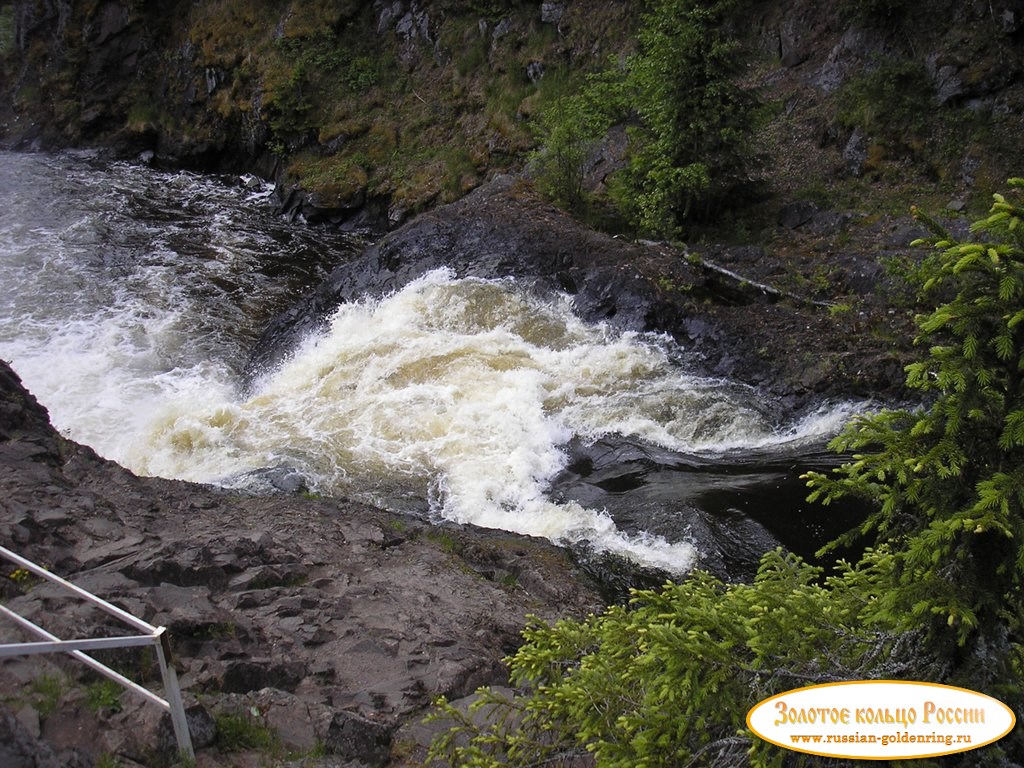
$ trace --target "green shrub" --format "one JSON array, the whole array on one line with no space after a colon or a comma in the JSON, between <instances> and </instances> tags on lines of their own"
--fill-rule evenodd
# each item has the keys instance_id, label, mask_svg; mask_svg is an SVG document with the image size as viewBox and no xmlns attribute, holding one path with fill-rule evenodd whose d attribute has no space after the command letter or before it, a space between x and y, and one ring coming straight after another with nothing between
<instances>
[{"instance_id":1,"label":"green shrub","mask_svg":"<svg viewBox=\"0 0 1024 768\"><path fill-rule=\"evenodd\" d=\"M930 110L933 89L923 65L917 61L897 59L883 64L849 81L843 88L840 97L839 120L848 127L859 127L870 133L892 134L905 140L907 131L921 131L935 114Z\"/></svg>"},{"instance_id":2,"label":"green shrub","mask_svg":"<svg viewBox=\"0 0 1024 768\"><path fill-rule=\"evenodd\" d=\"M13 53L16 47L15 34L14 9L13 4L5 5L0 10L0 57Z\"/></svg>"},{"instance_id":3,"label":"green shrub","mask_svg":"<svg viewBox=\"0 0 1024 768\"><path fill-rule=\"evenodd\" d=\"M117 713L122 710L121 696L124 690L119 684L111 680L104 679L89 685L86 690L86 701L89 708L97 712Z\"/></svg>"},{"instance_id":4,"label":"green shrub","mask_svg":"<svg viewBox=\"0 0 1024 768\"><path fill-rule=\"evenodd\" d=\"M35 707L44 717L55 710L67 689L67 679L61 674L43 674L33 680L29 687L35 696Z\"/></svg>"},{"instance_id":5,"label":"green shrub","mask_svg":"<svg viewBox=\"0 0 1024 768\"><path fill-rule=\"evenodd\" d=\"M232 752L252 749L261 750L272 750L278 746L279 739L276 733L263 723L257 712L237 711L222 711L214 714L217 732L217 744L223 751Z\"/></svg>"},{"instance_id":6,"label":"green shrub","mask_svg":"<svg viewBox=\"0 0 1024 768\"><path fill-rule=\"evenodd\" d=\"M555 100L543 111L539 123L543 144L532 156L533 167L541 192L558 205L579 212L585 207L584 180L588 159L596 150L610 123L607 100L599 96L601 89L592 81L590 87L580 93Z\"/></svg>"},{"instance_id":7,"label":"green shrub","mask_svg":"<svg viewBox=\"0 0 1024 768\"><path fill-rule=\"evenodd\" d=\"M884 552L871 553L857 569L845 565L822 582L822 570L780 550L766 554L753 584L726 584L703 572L681 583L635 593L628 607L616 606L584 621L560 621L551 627L535 620L524 631L525 644L510 660L511 682L530 692L511 701L485 689L468 715L446 705L440 712L457 724L431 746L432 757L452 765L531 766L592 754L600 768L665 768L693 764L734 768L749 760L758 765L780 764L782 751L747 731L744 714L760 699L791 688L848 677L890 677L906 675L916 638L914 633L894 633L867 617L871 598L888 579L892 556ZM820 654L827 647L827 662Z\"/></svg>"}]
</instances>

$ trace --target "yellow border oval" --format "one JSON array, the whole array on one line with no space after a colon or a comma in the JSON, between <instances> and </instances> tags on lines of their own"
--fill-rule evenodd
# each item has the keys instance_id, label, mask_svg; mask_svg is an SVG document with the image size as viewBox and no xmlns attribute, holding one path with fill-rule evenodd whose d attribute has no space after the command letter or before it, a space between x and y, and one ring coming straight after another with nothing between
<instances>
[{"instance_id":1,"label":"yellow border oval","mask_svg":"<svg viewBox=\"0 0 1024 768\"><path fill-rule=\"evenodd\" d=\"M1003 702L986 694L956 686L918 681L886 680L858 680L822 684L793 689L774 695L759 702L747 712L746 725L757 737L788 750L821 756L865 760L892 760L917 759L965 752L985 746L1001 739L1011 731L1016 723L1015 713ZM954 743L938 751L919 753L911 755L889 754L865 755L858 752L828 751L797 746L793 742L785 743L758 730L752 723L752 719L761 708L785 697L801 697L810 692L842 686L915 686L956 692L999 705L1009 716L1009 725L997 735L967 746ZM789 734L793 736L814 736L814 734ZM882 724L881 728L892 729L888 724ZM830 749L839 743L828 742ZM964 726L977 724L959 724Z\"/></svg>"}]
</instances>

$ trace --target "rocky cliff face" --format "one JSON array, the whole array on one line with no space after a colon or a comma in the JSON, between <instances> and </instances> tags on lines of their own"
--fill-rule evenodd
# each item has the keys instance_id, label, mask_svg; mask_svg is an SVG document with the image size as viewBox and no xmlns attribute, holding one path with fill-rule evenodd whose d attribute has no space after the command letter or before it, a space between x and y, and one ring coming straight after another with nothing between
<instances>
[{"instance_id":1,"label":"rocky cliff face","mask_svg":"<svg viewBox=\"0 0 1024 768\"><path fill-rule=\"evenodd\" d=\"M251 168L282 181L282 206L311 220L345 220L361 214L360 221L387 227L432 204L456 199L494 171L520 166L533 140L526 119L541 98L541 82L557 86L547 72L573 65L586 70L622 46L630 15L627 2L605 2L597 9L564 3L460 3L443 0L358 3L227 0L154 6L117 0L95 3L16 2L8 20L5 134L18 146L62 146L86 143L113 145L119 152L207 170Z\"/></svg>"},{"instance_id":2,"label":"rocky cliff face","mask_svg":"<svg viewBox=\"0 0 1024 768\"><path fill-rule=\"evenodd\" d=\"M550 618L585 614L601 605L597 592L560 550L537 540L463 528L437 528L345 501L297 497L247 498L177 482L141 479L54 433L42 409L4 363L0 367L0 541L36 562L170 632L201 765L251 765L253 747L296 756L324 755L301 765L398 765L420 753L429 733L417 724L426 706L440 693L454 699L470 695L478 685L503 682L501 658L517 645L527 613ZM0 669L0 760L6 768L47 765L89 765L102 755L117 755L121 765L159 764L173 753L174 742L159 710L128 693L109 693L97 704L97 678L82 665L61 657L6 659ZM16 570L10 563L0 579L5 605L63 638L132 633L130 629L36 580L7 576ZM110 651L103 661L159 690L159 675L151 659L133 651ZM241 718L253 732L276 735L255 745L231 741L229 724ZM4 621L3 642L27 639Z\"/></svg>"},{"instance_id":3,"label":"rocky cliff face","mask_svg":"<svg viewBox=\"0 0 1024 768\"><path fill-rule=\"evenodd\" d=\"M117 0L90 2L19 0L0 11L0 50L3 56L2 135L17 147L104 144L123 154L209 170L245 168L279 179L282 208L316 221L393 227L419 211L457 199L495 173L521 169L535 141L531 120L589 73L633 49L639 10L628 2L456 2L449 0L266 2L222 0L154 5ZM1014 0L970 3L817 3L789 0L745 3L736 27L750 61L745 83L778 108L769 125L752 140L766 161L760 173L769 183L769 214L801 197L829 207L905 204L908 185L920 202L983 204L988 193L1022 165L1021 134L1024 12Z\"/></svg>"}]
</instances>

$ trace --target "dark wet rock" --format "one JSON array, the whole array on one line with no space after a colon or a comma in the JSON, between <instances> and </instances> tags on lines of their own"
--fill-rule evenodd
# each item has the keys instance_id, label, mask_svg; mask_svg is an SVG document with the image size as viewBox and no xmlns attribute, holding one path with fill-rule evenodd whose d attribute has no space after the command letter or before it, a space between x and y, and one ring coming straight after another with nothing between
<instances>
[{"instance_id":1,"label":"dark wet rock","mask_svg":"<svg viewBox=\"0 0 1024 768\"><path fill-rule=\"evenodd\" d=\"M687 458L632 439L609 437L588 445L572 445L572 462L553 483L553 491L559 500L571 500L591 508L604 509L614 520L619 529L628 534L643 531L660 536L672 543L684 541L692 544L697 558L695 565L727 580L748 579L755 573L761 556L782 544L765 526L740 511L725 506L710 512L695 503L701 493L718 484L725 488L737 484L736 478L727 478L725 467L718 470L705 459ZM586 560L596 572L609 571L600 581L613 586L621 578L615 575L616 566L607 558L586 556ZM650 581L657 583L660 576L651 573ZM762 480L764 487L772 483Z\"/></svg>"},{"instance_id":2,"label":"dark wet rock","mask_svg":"<svg viewBox=\"0 0 1024 768\"><path fill-rule=\"evenodd\" d=\"M336 268L319 288L271 321L247 364L249 382L278 365L301 339L322 329L333 310L343 303L392 293L432 270L447 269L455 276L494 279L512 278L526 291L569 294L578 315L589 322L602 322L623 330L669 334L686 353L680 356L695 372L727 377L759 386L799 404L823 393L842 395L847 387L887 392L903 380L873 379L870 374L853 381L804 365L790 353L799 347L808 358L823 357L835 351L830 339L840 333L825 307L751 279L748 269L718 270L697 254L686 254L664 243L634 242L594 232L538 198L525 182L502 176L459 201L421 215L366 249L359 257ZM808 207L800 219L821 220L821 227L842 227L847 219L828 220ZM755 274L767 260L751 261Z\"/></svg>"},{"instance_id":3,"label":"dark wet rock","mask_svg":"<svg viewBox=\"0 0 1024 768\"><path fill-rule=\"evenodd\" d=\"M290 467L270 467L254 470L236 478L232 478L226 485L242 488L260 494L273 493L296 494L306 492L308 488L308 480L303 474Z\"/></svg>"},{"instance_id":4,"label":"dark wet rock","mask_svg":"<svg viewBox=\"0 0 1024 768\"><path fill-rule=\"evenodd\" d=\"M387 200L369 196L365 186L357 185L347 198L327 201L319 194L296 187L279 185L275 191L275 196L278 201L277 212L293 221L303 221L309 224L328 224L341 231L358 232L378 232L386 230L389 225L389 205Z\"/></svg>"},{"instance_id":5,"label":"dark wet rock","mask_svg":"<svg viewBox=\"0 0 1024 768\"><path fill-rule=\"evenodd\" d=\"M836 260L844 269L843 283L845 288L852 293L862 296L869 296L874 292L884 283L886 276L886 271L884 266L876 261L860 259L855 256L845 259L841 256Z\"/></svg>"},{"instance_id":6,"label":"dark wet rock","mask_svg":"<svg viewBox=\"0 0 1024 768\"><path fill-rule=\"evenodd\" d=\"M173 545L164 548L159 552L127 567L123 572L130 578L156 586L167 583L185 586L204 586L223 587L227 582L227 575L222 567L215 563L210 549L204 545L189 547L182 550Z\"/></svg>"},{"instance_id":7,"label":"dark wet rock","mask_svg":"<svg viewBox=\"0 0 1024 768\"><path fill-rule=\"evenodd\" d=\"M819 208L813 201L803 200L799 200L782 206L778 215L778 221L779 225L787 229L795 229L808 223L819 212Z\"/></svg>"},{"instance_id":8,"label":"dark wet rock","mask_svg":"<svg viewBox=\"0 0 1024 768\"><path fill-rule=\"evenodd\" d=\"M194 704L186 708L185 713L187 725L194 749L202 749L212 744L216 738L217 732L216 722L208 710L201 705ZM157 738L164 744L164 751L167 751L169 739L174 737L169 715L165 717L161 717L160 734Z\"/></svg>"},{"instance_id":9,"label":"dark wet rock","mask_svg":"<svg viewBox=\"0 0 1024 768\"><path fill-rule=\"evenodd\" d=\"M49 417L47 411L25 391L17 374L8 365L1 365L0 370L0 445L1 457L5 456L31 461L53 462L59 460L61 439L53 430L47 428Z\"/></svg>"},{"instance_id":10,"label":"dark wet rock","mask_svg":"<svg viewBox=\"0 0 1024 768\"><path fill-rule=\"evenodd\" d=\"M127 706L121 711L113 714L97 726L103 730L99 739L100 749L109 754L116 754L121 761L130 760L143 765L160 765L170 755L178 755L178 745L169 713L153 706ZM200 755L214 744L218 736L216 720L212 712L203 704L193 703L185 707L185 714L193 749Z\"/></svg>"},{"instance_id":11,"label":"dark wet rock","mask_svg":"<svg viewBox=\"0 0 1024 768\"><path fill-rule=\"evenodd\" d=\"M40 742L11 712L0 709L0 764L6 768L65 768L63 764L48 744Z\"/></svg>"},{"instance_id":12,"label":"dark wet rock","mask_svg":"<svg viewBox=\"0 0 1024 768\"><path fill-rule=\"evenodd\" d=\"M855 214L845 211L819 211L814 213L805 225L807 231L814 235L821 236L834 237L847 230L851 222L856 218Z\"/></svg>"},{"instance_id":13,"label":"dark wet rock","mask_svg":"<svg viewBox=\"0 0 1024 768\"><path fill-rule=\"evenodd\" d=\"M610 320L621 326L642 330L665 330L657 297L652 295L638 266L649 249L642 245L613 240L574 224L565 214L532 199L514 179L506 177L481 188L457 203L419 217L374 245L353 263L337 268L317 291L304 302L279 316L266 332L248 366L251 373L273 366L299 338L322 327L328 314L341 303L396 291L429 271L442 268L451 270L457 277L503 278L513 277L537 291L560 291L573 295L579 315L591 321Z\"/></svg>"},{"instance_id":14,"label":"dark wet rock","mask_svg":"<svg viewBox=\"0 0 1024 768\"><path fill-rule=\"evenodd\" d=\"M394 725L376 722L351 712L342 711L335 714L327 731L325 746L330 753L346 758L357 758L371 766L377 767L385 765L388 761Z\"/></svg>"},{"instance_id":15,"label":"dark wet rock","mask_svg":"<svg viewBox=\"0 0 1024 768\"><path fill-rule=\"evenodd\" d=\"M226 667L221 685L223 691L229 693L244 693L269 688L293 693L308 671L303 663L296 662L276 663L268 659L230 661Z\"/></svg>"},{"instance_id":16,"label":"dark wet rock","mask_svg":"<svg viewBox=\"0 0 1024 768\"><path fill-rule=\"evenodd\" d=\"M780 449L760 456L722 457L677 454L633 438L610 436L591 443L573 442L568 448L571 462L551 483L554 497L605 510L626 534L643 531L663 537L667 542L691 542L697 557L695 565L729 582L752 578L763 554L781 545L811 560L820 547L858 523L866 512L853 503L834 508L828 520L813 513L806 501L807 489L800 475L809 470L826 470L836 464L836 458L828 454L788 453ZM645 581L656 587L665 580L661 573L623 572L621 565L606 557L584 552L580 555L587 568L613 596L630 582Z\"/></svg>"}]
</instances>

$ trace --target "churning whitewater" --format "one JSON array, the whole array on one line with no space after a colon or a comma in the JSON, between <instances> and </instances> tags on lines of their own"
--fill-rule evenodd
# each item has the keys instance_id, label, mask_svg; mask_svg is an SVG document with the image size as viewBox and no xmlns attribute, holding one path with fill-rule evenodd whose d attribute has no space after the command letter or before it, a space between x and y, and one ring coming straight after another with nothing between
<instances>
[{"instance_id":1,"label":"churning whitewater","mask_svg":"<svg viewBox=\"0 0 1024 768\"><path fill-rule=\"evenodd\" d=\"M554 504L544 496L547 485L566 463L562 447L573 435L589 439L609 433L638 435L678 451L697 452L779 439L747 396L744 402L727 384L684 376L656 343L578 321L567 299L540 300L522 294L510 283L454 278L437 270L385 299L342 306L325 332L308 338L282 367L263 378L250 398L235 401L228 390L184 392L158 412L135 452L134 468L143 473L202 481L229 481L261 467L282 466L298 470L317 492L367 496L389 507L404 497L427 501L441 518L567 541L586 539L596 546L674 569L686 568L693 559L689 544L623 538L604 514L572 504Z\"/></svg>"},{"instance_id":2,"label":"churning whitewater","mask_svg":"<svg viewBox=\"0 0 1024 768\"><path fill-rule=\"evenodd\" d=\"M432 272L390 296L341 306L325 330L304 340L286 361L242 394L238 372L263 322L340 258L350 258L354 246L308 230L299 238L269 214L264 192L247 185L123 166L100 170L80 158L5 156L9 168L0 231L4 243L0 271L0 349L66 434L139 473L246 488L270 467L296 473L317 494L355 496L381 505L570 543L579 541L678 573L690 569L696 555L688 542L620 532L604 511L550 500L546 489L567 463L566 443L614 434L634 436L674 451L702 454L817 440L835 431L848 413L836 408L785 427L772 423L754 391L725 382L687 375L672 358L679 352L667 341L580 322L567 297L529 295L510 281L459 279L444 271ZM23 197L49 185L29 206Z\"/></svg>"}]
</instances>

